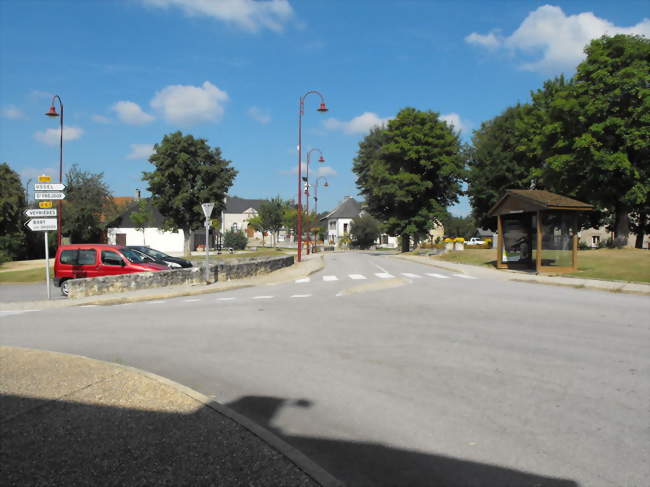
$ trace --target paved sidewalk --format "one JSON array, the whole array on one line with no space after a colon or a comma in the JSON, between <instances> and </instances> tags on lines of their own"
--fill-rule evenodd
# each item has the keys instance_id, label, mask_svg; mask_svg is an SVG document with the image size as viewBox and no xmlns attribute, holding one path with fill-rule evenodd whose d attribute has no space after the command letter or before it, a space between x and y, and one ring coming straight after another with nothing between
<instances>
[{"instance_id":1,"label":"paved sidewalk","mask_svg":"<svg viewBox=\"0 0 650 487\"><path fill-rule=\"evenodd\" d=\"M493 268L448 262L439 260L427 256L399 255L395 257L444 269L458 273L465 273L480 277L504 280L527 282L541 284L554 285L597 290L645 295L650 295L650 284L578 278L574 277L552 276L522 271L506 270L498 270Z\"/></svg>"},{"instance_id":2,"label":"paved sidewalk","mask_svg":"<svg viewBox=\"0 0 650 487\"><path fill-rule=\"evenodd\" d=\"M78 356L12 347L0 347L0 461L3 485L184 485L255 486L331 486L342 484L303 455L266 430L197 392L161 377L131 368Z\"/></svg>"},{"instance_id":3,"label":"paved sidewalk","mask_svg":"<svg viewBox=\"0 0 650 487\"><path fill-rule=\"evenodd\" d=\"M165 299L175 297L197 295L259 285L271 285L292 281L309 275L322 269L324 265L322 254L312 255L304 257L302 262L267 274L263 274L249 278L218 282L210 285L180 286L174 286L148 289L74 299L9 302L0 302L0 311L31 310L95 304L100 305L107 305L152 300ZM58 292L58 288L54 288L54 292Z\"/></svg>"}]
</instances>

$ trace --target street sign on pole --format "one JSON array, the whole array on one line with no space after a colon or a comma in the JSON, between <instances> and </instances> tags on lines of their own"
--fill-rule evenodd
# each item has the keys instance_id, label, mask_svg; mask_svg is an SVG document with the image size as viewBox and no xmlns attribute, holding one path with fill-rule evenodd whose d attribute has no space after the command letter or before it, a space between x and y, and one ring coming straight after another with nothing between
<instances>
[{"instance_id":1,"label":"street sign on pole","mask_svg":"<svg viewBox=\"0 0 650 487\"><path fill-rule=\"evenodd\" d=\"M39 182L42 183L49 183L51 182L51 178L50 176L42 175L38 177Z\"/></svg>"},{"instance_id":2,"label":"street sign on pole","mask_svg":"<svg viewBox=\"0 0 650 487\"><path fill-rule=\"evenodd\" d=\"M35 195L35 199L38 200L62 200L65 198L65 194L61 192L36 192Z\"/></svg>"},{"instance_id":3,"label":"street sign on pole","mask_svg":"<svg viewBox=\"0 0 650 487\"><path fill-rule=\"evenodd\" d=\"M212 213L214 207L214 203L204 203L201 205L206 219L209 219Z\"/></svg>"},{"instance_id":4,"label":"street sign on pole","mask_svg":"<svg viewBox=\"0 0 650 487\"><path fill-rule=\"evenodd\" d=\"M42 217L57 217L57 209L26 209L24 212L27 217L35 218Z\"/></svg>"},{"instance_id":5,"label":"street sign on pole","mask_svg":"<svg viewBox=\"0 0 650 487\"><path fill-rule=\"evenodd\" d=\"M57 230L57 220L53 218L45 218L41 219L32 219L27 222L26 225L30 230L35 231L52 231Z\"/></svg>"},{"instance_id":6,"label":"street sign on pole","mask_svg":"<svg viewBox=\"0 0 650 487\"><path fill-rule=\"evenodd\" d=\"M42 184L44 183L40 184L35 184L34 187L35 191L62 191L66 188L64 184L56 183L48 183Z\"/></svg>"},{"instance_id":7,"label":"street sign on pole","mask_svg":"<svg viewBox=\"0 0 650 487\"><path fill-rule=\"evenodd\" d=\"M52 206L53 206L51 201L39 201L39 208L52 208Z\"/></svg>"}]
</instances>

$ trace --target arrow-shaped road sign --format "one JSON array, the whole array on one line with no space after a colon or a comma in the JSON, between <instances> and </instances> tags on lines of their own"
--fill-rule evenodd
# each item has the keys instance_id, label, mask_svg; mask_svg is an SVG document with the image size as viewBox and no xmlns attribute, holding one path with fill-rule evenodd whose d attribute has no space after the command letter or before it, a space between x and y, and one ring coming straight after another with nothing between
<instances>
[{"instance_id":1,"label":"arrow-shaped road sign","mask_svg":"<svg viewBox=\"0 0 650 487\"><path fill-rule=\"evenodd\" d=\"M57 209L26 209L24 212L27 217L37 218L40 217L57 217Z\"/></svg>"},{"instance_id":2,"label":"arrow-shaped road sign","mask_svg":"<svg viewBox=\"0 0 650 487\"><path fill-rule=\"evenodd\" d=\"M62 200L65 198L65 194L61 192L35 192L35 199L38 200Z\"/></svg>"},{"instance_id":3,"label":"arrow-shaped road sign","mask_svg":"<svg viewBox=\"0 0 650 487\"><path fill-rule=\"evenodd\" d=\"M47 218L43 219L32 219L27 222L26 225L30 230L35 231L52 231L57 230L57 220L53 218Z\"/></svg>"},{"instance_id":4,"label":"arrow-shaped road sign","mask_svg":"<svg viewBox=\"0 0 650 487\"><path fill-rule=\"evenodd\" d=\"M34 185L35 192L36 191L62 191L65 189L65 185L60 183L54 183L42 184L44 183L38 184L38 183Z\"/></svg>"}]
</instances>

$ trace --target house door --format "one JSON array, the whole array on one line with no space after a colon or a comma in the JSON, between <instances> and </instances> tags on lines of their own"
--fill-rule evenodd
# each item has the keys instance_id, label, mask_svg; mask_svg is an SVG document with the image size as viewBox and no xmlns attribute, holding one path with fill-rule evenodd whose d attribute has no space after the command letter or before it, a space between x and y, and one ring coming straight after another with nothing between
<instances>
[{"instance_id":1,"label":"house door","mask_svg":"<svg viewBox=\"0 0 650 487\"><path fill-rule=\"evenodd\" d=\"M246 233L248 238L253 238L255 233L255 230L253 226L249 224L246 229Z\"/></svg>"},{"instance_id":2,"label":"house door","mask_svg":"<svg viewBox=\"0 0 650 487\"><path fill-rule=\"evenodd\" d=\"M126 246L126 234L124 233L119 233L117 234L116 235L116 245L125 246Z\"/></svg>"}]
</instances>

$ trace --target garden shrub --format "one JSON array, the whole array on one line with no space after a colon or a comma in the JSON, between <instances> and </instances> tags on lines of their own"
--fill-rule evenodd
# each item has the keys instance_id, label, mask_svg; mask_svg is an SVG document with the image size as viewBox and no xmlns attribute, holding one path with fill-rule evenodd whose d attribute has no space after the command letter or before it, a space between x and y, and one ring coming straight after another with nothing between
<instances>
[{"instance_id":1,"label":"garden shrub","mask_svg":"<svg viewBox=\"0 0 650 487\"><path fill-rule=\"evenodd\" d=\"M240 230L235 231L226 231L224 235L224 247L228 248L232 248L235 250L242 250L246 248L248 240L244 232Z\"/></svg>"}]
</instances>

